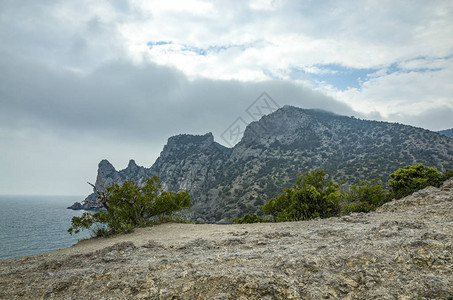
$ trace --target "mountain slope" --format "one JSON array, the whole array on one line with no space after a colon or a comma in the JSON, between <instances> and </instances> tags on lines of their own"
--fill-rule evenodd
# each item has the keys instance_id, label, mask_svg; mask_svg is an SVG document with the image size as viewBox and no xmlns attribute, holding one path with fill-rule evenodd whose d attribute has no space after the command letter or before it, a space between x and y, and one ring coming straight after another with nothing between
<instances>
[{"instance_id":1,"label":"mountain slope","mask_svg":"<svg viewBox=\"0 0 453 300\"><path fill-rule=\"evenodd\" d=\"M156 175L160 177L166 189L174 192L187 189L192 196L193 204L191 212L192 218L200 222L215 222L222 219L226 220L244 213L260 213L259 205L280 193L283 186L291 186L297 177L298 172L322 168L335 180L344 180L349 183L355 183L362 179L370 179L377 176L386 181L389 174L401 167L412 164L422 163L440 170L453 169L453 139L424 129L393 123L362 120L318 110L310 110L286 106L248 125L240 142L232 148L226 148L215 142L211 132L203 136L183 135L171 137L153 166L148 169L138 167L141 173L132 178L132 168L119 171L117 176L113 173L99 172L96 186L128 177L133 179L146 175Z\"/></svg>"},{"instance_id":2,"label":"mountain slope","mask_svg":"<svg viewBox=\"0 0 453 300\"><path fill-rule=\"evenodd\" d=\"M448 137L453 138L453 128L449 129L439 131L437 132Z\"/></svg>"}]
</instances>

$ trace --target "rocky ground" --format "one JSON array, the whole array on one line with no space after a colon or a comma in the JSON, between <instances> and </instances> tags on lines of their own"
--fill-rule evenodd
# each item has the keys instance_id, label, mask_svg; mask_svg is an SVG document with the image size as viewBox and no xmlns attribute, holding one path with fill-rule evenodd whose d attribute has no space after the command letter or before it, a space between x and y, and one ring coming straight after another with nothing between
<instances>
[{"instance_id":1,"label":"rocky ground","mask_svg":"<svg viewBox=\"0 0 453 300\"><path fill-rule=\"evenodd\" d=\"M376 212L369 214L355 214L338 218L287 223L236 225L213 225L169 224L136 230L133 234L82 241L72 247L49 253L0 261L0 299L230 299L453 299L453 180L449 180L439 189L430 187L404 199L387 203Z\"/></svg>"}]
</instances>

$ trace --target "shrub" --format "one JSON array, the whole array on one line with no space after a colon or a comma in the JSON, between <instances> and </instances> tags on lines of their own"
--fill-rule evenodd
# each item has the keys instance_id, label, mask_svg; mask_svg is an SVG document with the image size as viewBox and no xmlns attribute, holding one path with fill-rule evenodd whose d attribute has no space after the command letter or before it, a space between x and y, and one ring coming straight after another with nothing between
<instances>
[{"instance_id":1,"label":"shrub","mask_svg":"<svg viewBox=\"0 0 453 300\"><path fill-rule=\"evenodd\" d=\"M390 191L385 190L381 181L374 179L370 181L361 181L361 185L351 187L349 192L340 192L337 184L327 179L327 175L324 170L311 171L304 174L299 174L295 185L291 188L284 188L283 193L269 200L261 207L263 214L272 216L275 222L306 220L319 217L323 218L335 216L347 214L354 212L362 212L367 213L373 210L394 198L398 199L430 185L438 187L446 180L453 176L453 171L447 169L443 174L434 169L420 164L413 166L407 166L396 171L390 175L391 179L389 183ZM233 222L242 224L269 221L254 215L247 214L240 218L233 218Z\"/></svg>"},{"instance_id":2,"label":"shrub","mask_svg":"<svg viewBox=\"0 0 453 300\"><path fill-rule=\"evenodd\" d=\"M364 212L366 213L374 210L389 200L388 192L384 189L380 180L373 179L369 182L365 181L361 181L361 186L351 186L349 193L345 194L345 203L342 208L342 214L348 214L352 212Z\"/></svg>"},{"instance_id":3,"label":"shrub","mask_svg":"<svg viewBox=\"0 0 453 300\"><path fill-rule=\"evenodd\" d=\"M239 218L233 218L231 221L234 223L240 224L255 223L271 222L271 221L257 216L256 214L246 214Z\"/></svg>"},{"instance_id":4,"label":"shrub","mask_svg":"<svg viewBox=\"0 0 453 300\"><path fill-rule=\"evenodd\" d=\"M346 215L352 213L358 213L362 212L366 213L370 212L373 208L371 207L369 203L365 202L348 202L350 203L346 203L342 208L341 214L344 215Z\"/></svg>"},{"instance_id":5,"label":"shrub","mask_svg":"<svg viewBox=\"0 0 453 300\"><path fill-rule=\"evenodd\" d=\"M125 181L122 186L116 184L106 188L106 191L101 193L97 191L100 209L97 213L85 212L79 217L73 217L71 226L68 230L69 234L78 233L84 229L89 229L94 227L93 232L96 235L106 235L121 232L130 232L135 228L150 225L153 218L160 217L161 219L185 208L190 208L191 200L187 191L177 193L163 192L159 177L155 176L151 178L147 178L145 186L141 187L137 186L133 181Z\"/></svg>"},{"instance_id":6,"label":"shrub","mask_svg":"<svg viewBox=\"0 0 453 300\"><path fill-rule=\"evenodd\" d=\"M327 175L324 170L311 171L304 174L299 174L299 177L293 187L284 189L284 193L276 197L271 199L262 206L262 209L265 214L269 214L273 216L275 221L295 221L312 219L317 217L324 218L337 215L339 211L339 202L341 194L338 189L338 185L327 179Z\"/></svg>"},{"instance_id":7,"label":"shrub","mask_svg":"<svg viewBox=\"0 0 453 300\"><path fill-rule=\"evenodd\" d=\"M390 174L391 179L389 181L389 185L391 196L396 199L402 198L428 186L434 186L439 187L443 181L449 178L447 177L452 175L452 171L448 170L443 174L438 172L436 168L426 167L421 164L415 165L407 166L396 171Z\"/></svg>"}]
</instances>

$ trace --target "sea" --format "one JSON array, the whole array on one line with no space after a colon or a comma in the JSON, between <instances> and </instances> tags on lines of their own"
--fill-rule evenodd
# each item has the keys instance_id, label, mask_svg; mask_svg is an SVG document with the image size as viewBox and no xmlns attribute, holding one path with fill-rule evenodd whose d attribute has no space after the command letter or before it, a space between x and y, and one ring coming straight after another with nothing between
<instances>
[{"instance_id":1,"label":"sea","mask_svg":"<svg viewBox=\"0 0 453 300\"><path fill-rule=\"evenodd\" d=\"M86 230L71 236L67 231L71 224L71 220L73 216L79 216L85 211L75 211L66 208L75 202L83 200L84 196L0 196L0 259L5 259L43 253L56 250L62 248L66 248L76 243L80 240L90 237L90 232Z\"/></svg>"}]
</instances>

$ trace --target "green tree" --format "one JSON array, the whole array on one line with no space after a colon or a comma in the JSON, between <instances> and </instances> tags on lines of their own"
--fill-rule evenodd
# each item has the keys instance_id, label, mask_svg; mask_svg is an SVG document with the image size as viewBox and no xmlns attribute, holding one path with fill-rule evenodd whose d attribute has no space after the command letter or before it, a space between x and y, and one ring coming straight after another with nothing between
<instances>
[{"instance_id":1,"label":"green tree","mask_svg":"<svg viewBox=\"0 0 453 300\"><path fill-rule=\"evenodd\" d=\"M122 232L129 232L138 227L142 227L151 224L153 218L169 216L176 212L186 208L190 208L191 202L191 198L187 191L183 191L178 193L163 192L159 177L155 176L151 178L147 178L145 186L141 187L137 186L133 181L125 181L121 187L117 184L106 188L104 192L95 191L98 193L98 201L100 210L95 213L86 212L79 217L73 217L71 227L67 230L71 234L80 232L80 230L94 228L93 232L97 235L104 235Z\"/></svg>"},{"instance_id":2,"label":"green tree","mask_svg":"<svg viewBox=\"0 0 453 300\"><path fill-rule=\"evenodd\" d=\"M271 199L262 206L262 209L265 214L269 214L273 216L275 221L294 221L305 220L319 217L324 218L337 215L340 209L339 204L341 193L338 189L338 185L327 179L327 175L324 170L312 170L303 174L299 174L299 177L293 187L284 189L284 193L276 197Z\"/></svg>"},{"instance_id":3,"label":"green tree","mask_svg":"<svg viewBox=\"0 0 453 300\"><path fill-rule=\"evenodd\" d=\"M442 174L434 168L425 167L421 164L413 166L407 166L396 171L390 175L389 190L383 188L382 182L377 178L370 181L361 181L361 185L351 187L349 192L340 192L338 184L328 180L325 170L310 171L299 175L295 185L291 188L284 188L283 193L267 201L261 208L264 214L273 216L275 222L305 220L319 217L324 218L352 212L370 212L391 199L403 197L430 185L438 187L446 180L453 176L453 171L447 170ZM254 215L247 214L239 218L232 219L233 222L242 224L246 223L267 222L268 220Z\"/></svg>"},{"instance_id":4,"label":"green tree","mask_svg":"<svg viewBox=\"0 0 453 300\"><path fill-rule=\"evenodd\" d=\"M445 181L451 175L451 171L447 170L444 174L438 172L436 168L426 167L421 164L415 165L407 166L396 171L390 174L391 179L389 181L389 185L391 196L396 199L402 198L428 186L434 186L439 187L443 181Z\"/></svg>"},{"instance_id":5,"label":"green tree","mask_svg":"<svg viewBox=\"0 0 453 300\"><path fill-rule=\"evenodd\" d=\"M374 179L369 182L362 180L361 185L357 186L351 186L350 191L345 196L345 202L342 208L342 214L348 214L352 212L364 212L366 213L374 210L389 200L388 193L383 187L382 182L376 179Z\"/></svg>"}]
</instances>

